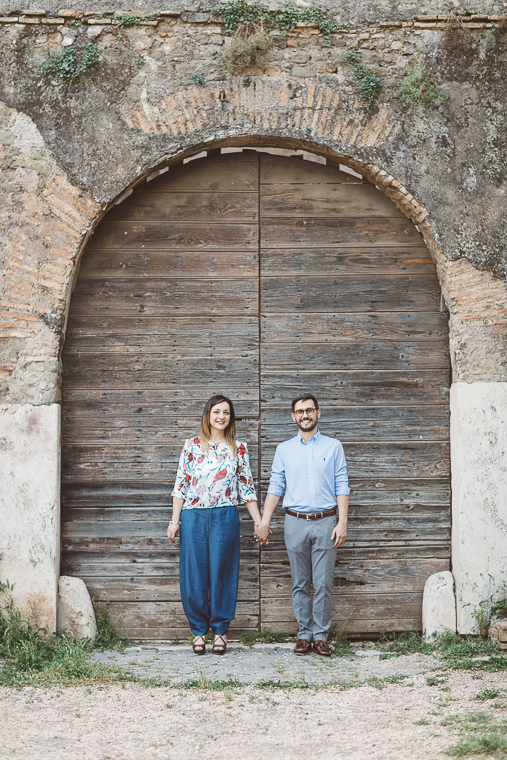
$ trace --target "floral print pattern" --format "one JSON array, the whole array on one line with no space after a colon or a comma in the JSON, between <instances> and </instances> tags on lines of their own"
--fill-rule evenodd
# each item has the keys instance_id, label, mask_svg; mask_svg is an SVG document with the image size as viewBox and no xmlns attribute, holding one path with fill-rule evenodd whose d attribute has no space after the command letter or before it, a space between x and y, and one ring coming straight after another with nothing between
<instances>
[{"instance_id":1,"label":"floral print pattern","mask_svg":"<svg viewBox=\"0 0 507 760\"><path fill-rule=\"evenodd\" d=\"M198 437L186 440L180 457L175 484L172 495L184 499L183 509L224 507L229 506L236 506L241 502L249 502L258 500L250 467L248 451L246 443L236 440L237 456L233 457L230 448L226 443L208 444L201 446L200 439Z\"/></svg>"}]
</instances>

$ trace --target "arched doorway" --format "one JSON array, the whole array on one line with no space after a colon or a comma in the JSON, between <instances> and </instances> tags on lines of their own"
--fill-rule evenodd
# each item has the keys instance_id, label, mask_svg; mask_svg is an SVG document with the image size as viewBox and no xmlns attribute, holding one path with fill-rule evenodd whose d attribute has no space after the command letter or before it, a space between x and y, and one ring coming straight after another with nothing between
<instances>
[{"instance_id":1,"label":"arched doorway","mask_svg":"<svg viewBox=\"0 0 507 760\"><path fill-rule=\"evenodd\" d=\"M297 157L247 150L230 153L212 152L143 184L106 216L85 251L72 302L63 359L62 524L63 528L62 574L82 576L95 600L110 600L112 611L121 614L131 638L161 640L185 635L188 629L179 601L177 552L164 538L170 503L169 493L183 439L195 433L204 400L215 390L230 394L237 406L240 433L249 443L254 472L264 495L275 444L294 433L290 417L290 398L302 388L316 392L323 409L321 430L344 441L352 487L349 541L340 550L335 576L335 621L354 635L420 629L422 589L427 575L448 568L450 515L448 405L449 371L447 318L440 310L440 291L433 262L417 229L372 184L337 167ZM245 518L239 600L234 630L295 630L290 599L290 576L279 516L272 543L260 552L251 539L251 522Z\"/></svg>"}]
</instances>

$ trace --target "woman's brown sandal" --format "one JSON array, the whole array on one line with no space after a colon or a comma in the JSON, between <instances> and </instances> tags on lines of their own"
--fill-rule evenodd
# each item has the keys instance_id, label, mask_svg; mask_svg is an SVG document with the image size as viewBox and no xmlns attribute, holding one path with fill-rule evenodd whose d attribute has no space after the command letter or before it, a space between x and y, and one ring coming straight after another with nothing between
<instances>
[{"instance_id":1,"label":"woman's brown sandal","mask_svg":"<svg viewBox=\"0 0 507 760\"><path fill-rule=\"evenodd\" d=\"M222 655L226 653L227 647L227 643L225 635L217 635L215 638L212 649L212 654Z\"/></svg>"},{"instance_id":2,"label":"woman's brown sandal","mask_svg":"<svg viewBox=\"0 0 507 760\"><path fill-rule=\"evenodd\" d=\"M204 636L195 636L195 637L192 643L192 647L195 654L199 655L203 655L206 653L205 638Z\"/></svg>"}]
</instances>

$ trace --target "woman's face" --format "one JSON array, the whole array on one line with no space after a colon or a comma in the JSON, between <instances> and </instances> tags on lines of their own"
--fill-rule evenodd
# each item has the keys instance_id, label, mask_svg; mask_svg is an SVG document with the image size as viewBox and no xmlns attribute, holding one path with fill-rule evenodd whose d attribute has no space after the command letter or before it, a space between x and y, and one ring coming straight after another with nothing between
<instances>
[{"instance_id":1,"label":"woman's face","mask_svg":"<svg viewBox=\"0 0 507 760\"><path fill-rule=\"evenodd\" d=\"M219 403L212 407L210 414L210 424L211 428L221 432L225 431L230 421L230 407L228 403L224 401Z\"/></svg>"}]
</instances>

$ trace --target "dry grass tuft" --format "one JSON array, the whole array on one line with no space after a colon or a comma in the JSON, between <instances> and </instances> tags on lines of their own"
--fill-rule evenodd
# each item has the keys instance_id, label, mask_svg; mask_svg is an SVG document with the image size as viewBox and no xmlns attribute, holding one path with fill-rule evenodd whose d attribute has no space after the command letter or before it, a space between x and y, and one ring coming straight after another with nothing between
<instances>
[{"instance_id":1,"label":"dry grass tuft","mask_svg":"<svg viewBox=\"0 0 507 760\"><path fill-rule=\"evenodd\" d=\"M227 46L223 57L225 70L231 74L237 74L246 73L254 67L262 66L266 64L266 55L272 45L272 40L263 28L262 22L254 22L246 24L240 24L232 36L230 41Z\"/></svg>"},{"instance_id":2,"label":"dry grass tuft","mask_svg":"<svg viewBox=\"0 0 507 760\"><path fill-rule=\"evenodd\" d=\"M460 16L450 12L445 21L445 26L442 41L442 45L448 53L456 57L461 57L468 49L470 45L470 39L471 35L470 30L466 28Z\"/></svg>"}]
</instances>

